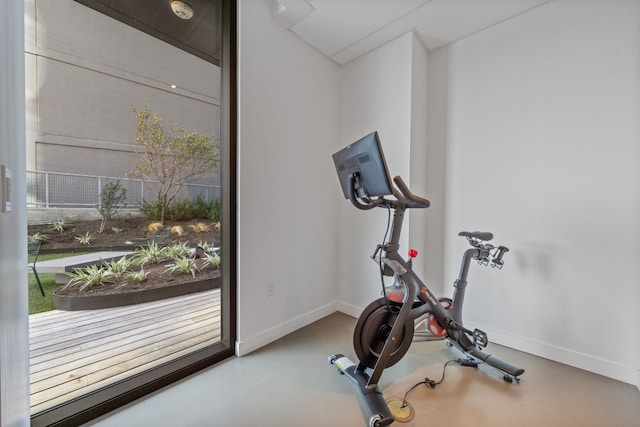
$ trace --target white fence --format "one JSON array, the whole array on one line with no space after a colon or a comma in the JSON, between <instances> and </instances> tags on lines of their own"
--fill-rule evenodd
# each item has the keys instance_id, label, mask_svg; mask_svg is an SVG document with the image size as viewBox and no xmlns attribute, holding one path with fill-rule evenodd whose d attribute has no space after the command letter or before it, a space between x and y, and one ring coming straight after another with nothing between
<instances>
[{"instance_id":1,"label":"white fence","mask_svg":"<svg viewBox=\"0 0 640 427\"><path fill-rule=\"evenodd\" d=\"M108 182L119 182L126 191L126 198L120 208L124 209L139 209L142 205L143 201L152 202L156 200L157 196L154 182L137 179L71 174L53 172L27 171L27 206L34 208L78 208L97 207L100 202L100 196L103 186ZM220 187L197 184L186 184L177 197L194 199L198 196L202 197L204 201L209 202L220 198Z\"/></svg>"}]
</instances>

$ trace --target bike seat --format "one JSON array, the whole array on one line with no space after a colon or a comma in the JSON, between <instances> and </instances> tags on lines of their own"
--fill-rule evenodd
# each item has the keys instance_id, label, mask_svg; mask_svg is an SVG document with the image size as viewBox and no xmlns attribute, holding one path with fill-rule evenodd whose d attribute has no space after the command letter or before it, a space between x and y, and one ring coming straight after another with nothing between
<instances>
[{"instance_id":1,"label":"bike seat","mask_svg":"<svg viewBox=\"0 0 640 427\"><path fill-rule=\"evenodd\" d=\"M493 236L493 234L489 232L479 232L481 231L469 232L464 231L457 234L460 236L477 239L483 241L488 241L492 240Z\"/></svg>"}]
</instances>

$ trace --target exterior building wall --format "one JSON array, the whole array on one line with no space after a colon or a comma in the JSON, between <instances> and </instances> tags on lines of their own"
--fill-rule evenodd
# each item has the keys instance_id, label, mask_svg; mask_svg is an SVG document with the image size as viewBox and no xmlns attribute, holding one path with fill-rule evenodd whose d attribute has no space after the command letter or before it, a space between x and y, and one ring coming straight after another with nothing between
<instances>
[{"instance_id":1,"label":"exterior building wall","mask_svg":"<svg viewBox=\"0 0 640 427\"><path fill-rule=\"evenodd\" d=\"M220 68L72 0L25 0L25 46L27 113L27 170L123 177L134 163L136 119L131 106L141 109L146 105L165 120L167 127L175 124L204 135L220 135ZM214 186L220 180L208 176L205 182Z\"/></svg>"}]
</instances>

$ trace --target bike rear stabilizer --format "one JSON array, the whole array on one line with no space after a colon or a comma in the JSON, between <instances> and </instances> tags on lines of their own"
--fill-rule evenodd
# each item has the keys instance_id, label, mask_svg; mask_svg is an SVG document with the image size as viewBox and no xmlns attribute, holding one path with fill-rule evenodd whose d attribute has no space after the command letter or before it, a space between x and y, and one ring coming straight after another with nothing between
<instances>
[{"instance_id":1,"label":"bike rear stabilizer","mask_svg":"<svg viewBox=\"0 0 640 427\"><path fill-rule=\"evenodd\" d=\"M394 418L390 411L382 393L379 389L377 385L369 385L370 376L363 370L357 369L357 365L347 357L342 354L337 354L329 357L329 363L338 367L339 372L347 376L357 386L358 390L357 396L360 407L368 427L381 427L389 425L394 422Z\"/></svg>"}]
</instances>

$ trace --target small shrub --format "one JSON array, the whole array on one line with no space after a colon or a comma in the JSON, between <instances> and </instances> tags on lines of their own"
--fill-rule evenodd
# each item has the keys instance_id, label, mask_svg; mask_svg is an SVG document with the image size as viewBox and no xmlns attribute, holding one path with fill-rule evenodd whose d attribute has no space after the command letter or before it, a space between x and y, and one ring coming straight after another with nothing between
<instances>
[{"instance_id":1,"label":"small shrub","mask_svg":"<svg viewBox=\"0 0 640 427\"><path fill-rule=\"evenodd\" d=\"M126 189L122 187L122 186L119 180L117 181L107 181L100 193L100 202L96 209L97 209L102 219L98 232L102 234L107 221L113 219L119 210L121 204L126 200Z\"/></svg>"},{"instance_id":2,"label":"small shrub","mask_svg":"<svg viewBox=\"0 0 640 427\"><path fill-rule=\"evenodd\" d=\"M214 221L219 222L221 218L221 203L219 199L215 199L217 200L214 200L209 204L208 213L206 217L207 218Z\"/></svg>"},{"instance_id":3,"label":"small shrub","mask_svg":"<svg viewBox=\"0 0 640 427\"><path fill-rule=\"evenodd\" d=\"M52 225L54 229L55 230L61 233L63 233L66 229L70 227L71 224L67 223L64 219L60 219L55 221Z\"/></svg>"},{"instance_id":4,"label":"small shrub","mask_svg":"<svg viewBox=\"0 0 640 427\"><path fill-rule=\"evenodd\" d=\"M177 200L170 204L167 210L167 216L170 220L175 221L181 221L190 219L194 217L194 206L192 201L188 199L180 199L182 200Z\"/></svg>"},{"instance_id":5,"label":"small shrub","mask_svg":"<svg viewBox=\"0 0 640 427\"><path fill-rule=\"evenodd\" d=\"M210 204L206 202L202 196L198 194L193 202L193 218L209 218Z\"/></svg>"},{"instance_id":6,"label":"small shrub","mask_svg":"<svg viewBox=\"0 0 640 427\"><path fill-rule=\"evenodd\" d=\"M192 258L182 258L180 259L176 259L173 266L167 268L166 272L175 273L173 272L187 273L191 274L193 278L195 278L196 272L200 270L197 268L196 260Z\"/></svg>"},{"instance_id":7,"label":"small shrub","mask_svg":"<svg viewBox=\"0 0 640 427\"><path fill-rule=\"evenodd\" d=\"M150 233L154 233L163 228L163 224L159 222L155 222L150 224L147 226L147 231Z\"/></svg>"},{"instance_id":8,"label":"small shrub","mask_svg":"<svg viewBox=\"0 0 640 427\"><path fill-rule=\"evenodd\" d=\"M167 207L166 218L175 221L184 221L197 218L206 218L215 221L220 221L220 213L221 207L220 200L217 199L207 203L199 194L193 201L189 199L182 199L174 201ZM153 202L143 202L140 210L145 218L152 220L160 220L162 207L158 201Z\"/></svg>"},{"instance_id":9,"label":"small shrub","mask_svg":"<svg viewBox=\"0 0 640 427\"><path fill-rule=\"evenodd\" d=\"M93 241L93 237L88 231L84 234L86 235L76 236L75 239L77 240L82 244L88 246L90 246L92 239Z\"/></svg>"},{"instance_id":10,"label":"small shrub","mask_svg":"<svg viewBox=\"0 0 640 427\"><path fill-rule=\"evenodd\" d=\"M166 248L161 247L154 242L152 242L146 247L140 248L138 249L139 255L136 259L136 264L140 265L149 264L158 264L168 259L167 252Z\"/></svg>"},{"instance_id":11,"label":"small shrub","mask_svg":"<svg viewBox=\"0 0 640 427\"><path fill-rule=\"evenodd\" d=\"M32 235L28 236L28 242L32 243L35 242L39 241L43 242L49 240L49 238L47 235L37 232Z\"/></svg>"},{"instance_id":12,"label":"small shrub","mask_svg":"<svg viewBox=\"0 0 640 427\"><path fill-rule=\"evenodd\" d=\"M73 273L67 273L72 279L61 289L65 289L68 287L79 286L80 291L102 284L105 284L115 277L115 274L96 265L92 265L83 269L75 269Z\"/></svg>"},{"instance_id":13,"label":"small shrub","mask_svg":"<svg viewBox=\"0 0 640 427\"><path fill-rule=\"evenodd\" d=\"M175 234L179 236L181 236L185 233L183 227L179 226L180 225L176 225L172 227L171 228L170 230L171 234Z\"/></svg>"},{"instance_id":14,"label":"small shrub","mask_svg":"<svg viewBox=\"0 0 640 427\"><path fill-rule=\"evenodd\" d=\"M127 258L126 256L117 260L113 260L109 262L102 260L100 261L105 269L115 274L121 274L126 272L135 262L135 258Z\"/></svg>"},{"instance_id":15,"label":"small shrub","mask_svg":"<svg viewBox=\"0 0 640 427\"><path fill-rule=\"evenodd\" d=\"M144 217L150 220L159 220L161 216L161 204L157 201L152 202L143 202L140 210Z\"/></svg>"},{"instance_id":16,"label":"small shrub","mask_svg":"<svg viewBox=\"0 0 640 427\"><path fill-rule=\"evenodd\" d=\"M201 222L198 222L198 223L190 225L190 227L194 232L199 233L206 232L210 232L211 228L206 224Z\"/></svg>"},{"instance_id":17,"label":"small shrub","mask_svg":"<svg viewBox=\"0 0 640 427\"><path fill-rule=\"evenodd\" d=\"M164 248L164 252L167 258L176 259L184 258L189 254L190 250L186 243L178 243Z\"/></svg>"},{"instance_id":18,"label":"small shrub","mask_svg":"<svg viewBox=\"0 0 640 427\"><path fill-rule=\"evenodd\" d=\"M204 261L202 265L203 270L204 269L218 269L220 265L221 261L221 257L218 255L211 255L210 253L206 252L205 251L204 257Z\"/></svg>"},{"instance_id":19,"label":"small shrub","mask_svg":"<svg viewBox=\"0 0 640 427\"><path fill-rule=\"evenodd\" d=\"M126 274L124 282L120 287L133 284L140 283L146 280L147 278L148 273L144 271L145 270L141 267L140 271L134 272L130 272Z\"/></svg>"}]
</instances>

